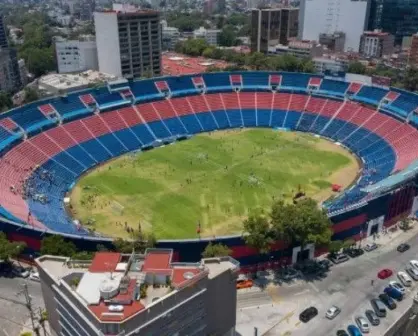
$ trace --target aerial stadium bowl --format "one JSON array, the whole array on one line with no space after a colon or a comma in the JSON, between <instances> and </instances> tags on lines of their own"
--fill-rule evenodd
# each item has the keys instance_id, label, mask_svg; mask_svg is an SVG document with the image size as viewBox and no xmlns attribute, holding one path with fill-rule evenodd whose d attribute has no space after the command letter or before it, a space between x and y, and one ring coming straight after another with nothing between
<instances>
[{"instance_id":1,"label":"aerial stadium bowl","mask_svg":"<svg viewBox=\"0 0 418 336\"><path fill-rule=\"evenodd\" d=\"M400 216L415 210L415 160L418 156L417 117L414 112L418 105L418 97L414 94L396 89L373 86L358 78L348 76L343 81L311 74L256 72L217 73L161 78L131 82L119 81L95 90L89 90L41 101L12 110L2 115L0 121L1 176L0 199L1 228L12 239L26 240L29 246L35 250L39 248L39 241L45 234L59 233L75 241L77 245L92 249L99 242L110 242L109 237L128 237L127 227L151 230L160 238L173 240L159 241L162 246L175 248L180 256L195 259L210 239L217 239L231 246L235 257L247 264L257 257L255 251L242 246L241 223L251 209L268 208L276 197L290 199L300 190L323 203L333 223L334 239L358 238L390 224ZM286 256L285 246L278 244L272 252L277 256ZM331 189L331 184L338 184L343 188L336 194ZM196 239L196 225L201 227L201 239Z\"/></svg>"}]
</instances>

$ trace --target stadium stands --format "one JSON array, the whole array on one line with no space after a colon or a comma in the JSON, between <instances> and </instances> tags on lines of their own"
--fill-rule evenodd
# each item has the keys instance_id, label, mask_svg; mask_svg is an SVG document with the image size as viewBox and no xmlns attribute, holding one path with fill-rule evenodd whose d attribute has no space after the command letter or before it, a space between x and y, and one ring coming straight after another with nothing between
<instances>
[{"instance_id":1,"label":"stadium stands","mask_svg":"<svg viewBox=\"0 0 418 336\"><path fill-rule=\"evenodd\" d=\"M79 235L91 234L74 222L65 209L63 198L80 174L102 162L127 152L150 147L158 141L172 141L181 136L228 128L251 127L268 127L316 133L344 145L362 158L364 167L358 183L326 206L330 212L343 209L366 198L362 188L381 181L395 171L402 170L418 157L418 135L415 127L403 121L410 115L413 123L417 117L411 113L418 108L418 98L413 94L395 89L389 90L356 83L349 83L305 74L289 73L247 72L238 74L218 73L121 83L122 89L134 95L134 105L113 87L111 94L108 87L44 101L10 111L0 118L0 147L3 151L0 167L0 216L19 223L27 223L43 229ZM204 86L207 90L205 94L199 94ZM279 91L272 93L271 84ZM348 99L344 99L346 94L353 95ZM165 97L168 90L171 97ZM100 107L100 113L94 106Z\"/></svg>"}]
</instances>

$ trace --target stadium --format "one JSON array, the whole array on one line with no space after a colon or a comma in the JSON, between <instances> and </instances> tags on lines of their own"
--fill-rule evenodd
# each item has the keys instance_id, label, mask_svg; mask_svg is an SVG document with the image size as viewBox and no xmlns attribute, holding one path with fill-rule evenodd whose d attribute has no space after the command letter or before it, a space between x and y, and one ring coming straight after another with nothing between
<instances>
[{"instance_id":1,"label":"stadium","mask_svg":"<svg viewBox=\"0 0 418 336\"><path fill-rule=\"evenodd\" d=\"M30 249L38 252L42 237L51 234L60 234L73 241L79 249L92 250L99 244L109 245L112 239L109 228L118 226L115 237L126 231L126 216L131 216L129 224L136 228L138 223L158 233L158 247L174 249L174 259L181 261L197 261L209 241L222 242L231 248L233 257L239 260L244 267L256 264L262 267L294 261L299 248L277 241L269 254L261 255L244 244L238 223L246 215L245 207L255 205L266 207L275 194L291 197L300 190L314 196L326 209L333 224L333 239L363 238L390 226L403 216L414 214L418 209L416 182L418 150L418 96L410 92L374 84L370 77L342 74L337 78L302 73L250 72L209 73L109 83L105 86L35 102L4 113L0 120L1 177L0 196L1 229L12 240L25 241ZM219 200L219 209L210 209L214 190L220 195L229 195L229 200L237 198L243 201L223 208L226 199ZM202 189L207 191L205 201L197 207L191 202ZM89 215L99 222L111 217L104 235L104 229L89 222ZM178 186L157 184L158 179L168 180L174 174ZM222 228L229 214L236 219L229 227ZM114 186L107 191L108 198L97 200L111 182ZM324 252L308 245L311 256ZM219 188L235 179L234 185L227 190ZM333 173L339 169L344 178L337 179ZM262 185L263 193L258 193L255 186ZM207 209L204 219L198 212ZM102 183L104 175L113 175ZM80 213L90 206L91 212ZM141 193L146 194L141 198L134 197ZM146 213L147 209L154 209L154 213ZM132 181L140 181L135 188Z\"/></svg>"}]
</instances>

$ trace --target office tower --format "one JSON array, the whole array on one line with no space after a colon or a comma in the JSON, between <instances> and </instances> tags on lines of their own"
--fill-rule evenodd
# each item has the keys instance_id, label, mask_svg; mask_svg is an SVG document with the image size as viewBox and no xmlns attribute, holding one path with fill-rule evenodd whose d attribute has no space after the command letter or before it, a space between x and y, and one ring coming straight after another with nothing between
<instances>
[{"instance_id":1,"label":"office tower","mask_svg":"<svg viewBox=\"0 0 418 336\"><path fill-rule=\"evenodd\" d=\"M371 31L364 32L361 38L360 47L360 54L365 57L380 58L383 56L392 54L394 50L394 36L388 33L377 30L370 32Z\"/></svg>"},{"instance_id":2,"label":"office tower","mask_svg":"<svg viewBox=\"0 0 418 336\"><path fill-rule=\"evenodd\" d=\"M87 36L79 40L72 40L56 41L55 46L58 72L63 73L80 72L88 70L98 70L97 49L96 42L93 36Z\"/></svg>"},{"instance_id":3,"label":"office tower","mask_svg":"<svg viewBox=\"0 0 418 336\"><path fill-rule=\"evenodd\" d=\"M336 32L341 32L345 33L345 43L344 50L357 52L359 49L361 35L366 29L368 21L368 11L369 7L368 0L346 0L342 1L326 0L301 0L300 4L299 29L299 39L319 41L320 34L332 34Z\"/></svg>"},{"instance_id":4,"label":"office tower","mask_svg":"<svg viewBox=\"0 0 418 336\"><path fill-rule=\"evenodd\" d=\"M4 22L4 18L0 15L0 49L5 48L9 47L8 46L7 36L7 32L6 27Z\"/></svg>"},{"instance_id":5,"label":"office tower","mask_svg":"<svg viewBox=\"0 0 418 336\"><path fill-rule=\"evenodd\" d=\"M253 9L251 15L251 52L260 52L267 53L269 46L274 46L278 44L286 45L290 38L296 37L298 33L298 8L267 8L263 9Z\"/></svg>"},{"instance_id":6,"label":"office tower","mask_svg":"<svg viewBox=\"0 0 418 336\"><path fill-rule=\"evenodd\" d=\"M125 5L114 5L114 10L109 11L95 12L94 16L99 68L100 72L111 74L128 78L138 78L143 76L156 75L160 75L161 71L161 37L160 16L158 12L150 10L139 10L133 6Z\"/></svg>"},{"instance_id":7,"label":"office tower","mask_svg":"<svg viewBox=\"0 0 418 336\"><path fill-rule=\"evenodd\" d=\"M45 306L48 313L48 321L51 328L57 335L84 336L122 335L126 336L155 335L201 336L206 335L235 336L237 295L236 282L240 263L230 257L210 258L194 263L173 263L173 251L166 249L149 249L143 254L124 254L112 252L97 252L91 262L77 263L66 257L50 256L41 256L36 262L39 272Z\"/></svg>"}]
</instances>

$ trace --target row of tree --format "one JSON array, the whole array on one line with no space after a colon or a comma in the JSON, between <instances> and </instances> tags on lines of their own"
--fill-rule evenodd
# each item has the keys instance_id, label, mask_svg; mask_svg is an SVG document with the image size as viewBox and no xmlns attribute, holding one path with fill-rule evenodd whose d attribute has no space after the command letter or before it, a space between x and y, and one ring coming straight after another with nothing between
<instances>
[{"instance_id":1,"label":"row of tree","mask_svg":"<svg viewBox=\"0 0 418 336\"><path fill-rule=\"evenodd\" d=\"M202 39L190 39L176 44L175 49L176 52L183 53L192 56L201 56L214 59L221 60L235 64L232 69L228 68L225 70L243 70L247 69L279 71L302 72L314 72L315 69L312 61L306 58L300 59L290 55L276 56L268 56L258 52L249 54L245 54L229 49L223 49L208 45L206 41ZM222 70L215 67L209 67L207 71L219 71Z\"/></svg>"}]
</instances>

